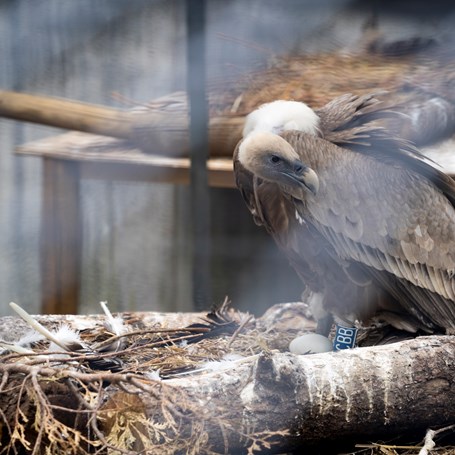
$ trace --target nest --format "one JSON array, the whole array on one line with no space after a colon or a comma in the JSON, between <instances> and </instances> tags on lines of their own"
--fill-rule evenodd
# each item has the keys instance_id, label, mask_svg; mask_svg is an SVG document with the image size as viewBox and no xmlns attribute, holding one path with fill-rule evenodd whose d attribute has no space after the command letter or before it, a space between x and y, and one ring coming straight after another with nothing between
<instances>
[{"instance_id":1,"label":"nest","mask_svg":"<svg viewBox=\"0 0 455 455\"><path fill-rule=\"evenodd\" d=\"M0 413L1 454L20 453L173 453L210 453L207 449L206 417L203 410L181 390L165 381L202 369L212 370L222 359L247 357L268 350L285 349L297 331L292 329L283 334L278 326L265 329L262 323L251 316L234 310L225 302L220 308L206 315L201 315L191 324L181 327L169 328L165 318L136 313L123 315L126 330L123 336L117 336L106 331L101 318L89 318L93 326L79 330L82 340L94 352L49 352L49 342L43 340L33 344L33 353L17 354L5 350L1 356ZM251 449L263 447L274 434L251 434L247 439ZM159 404L154 415L148 415L146 408L153 400ZM60 324L42 316L49 329ZM89 325L66 321L75 329ZM220 426L229 427L229 422L220 419ZM302 315L309 329L315 326ZM115 347L114 351L102 353L108 346Z\"/></svg>"},{"instance_id":2,"label":"nest","mask_svg":"<svg viewBox=\"0 0 455 455\"><path fill-rule=\"evenodd\" d=\"M287 351L289 343L297 334L314 330L315 323L307 317L308 311L304 304L283 304L274 306L260 318L233 310L226 302L219 308L206 315L191 315L193 323L171 327L180 316L149 313L123 314L126 330L122 336L114 335L104 328L102 317L72 317L65 322L79 329L83 342L94 349L90 352L50 352L47 340L33 344L33 353L17 355L5 350L1 356L0 412L1 454L42 453L86 454L91 453L131 454L136 453L187 454L220 453L208 443L215 426L222 433L238 432L247 453L260 453L273 447L279 437L285 437L289 430L268 432L251 430L246 434L232 423L228 409L221 410L218 416L209 415L201 404L174 380L187 376L189 381L196 380L196 374L227 368L222 362L241 363L264 352ZM358 453L379 454L417 454L417 447L411 447L374 444L360 448ZM367 329L361 335L362 343L372 342L367 333L379 333L376 329ZM49 329L61 323L49 317L42 316ZM109 346L115 349L104 352Z\"/></svg>"}]
</instances>

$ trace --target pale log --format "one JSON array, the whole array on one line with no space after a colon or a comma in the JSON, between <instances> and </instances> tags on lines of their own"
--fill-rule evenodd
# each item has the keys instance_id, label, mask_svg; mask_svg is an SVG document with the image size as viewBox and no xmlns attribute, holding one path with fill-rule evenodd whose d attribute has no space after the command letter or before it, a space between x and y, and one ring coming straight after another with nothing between
<instances>
[{"instance_id":1,"label":"pale log","mask_svg":"<svg viewBox=\"0 0 455 455\"><path fill-rule=\"evenodd\" d=\"M411 432L418 440L424 436L426 429L451 424L455 421L455 337L422 337L414 340L378 347L360 348L350 351L304 356L297 356L289 353L263 354L256 360L232 370L167 381L168 384L183 390L213 418L221 415L242 433L284 432L289 431L289 435L279 436L277 445L282 451L300 447L336 445L345 442L375 441L379 439L390 439ZM210 444L221 449L223 445L222 435L213 423ZM242 439L232 431L229 438L230 449L242 447Z\"/></svg>"},{"instance_id":2,"label":"pale log","mask_svg":"<svg viewBox=\"0 0 455 455\"><path fill-rule=\"evenodd\" d=\"M187 157L189 148L188 139L188 113L186 102L180 102L179 108L171 111L161 110L157 108L124 110L59 98L46 96L4 91L0 91L0 116L2 117L95 134L104 135L126 140L146 152L173 157ZM211 118L209 122L209 135L210 155L214 157L232 156L232 152L241 136L241 132L243 124L243 115L232 117L219 117Z\"/></svg>"},{"instance_id":3,"label":"pale log","mask_svg":"<svg viewBox=\"0 0 455 455\"><path fill-rule=\"evenodd\" d=\"M0 90L0 116L17 120L35 123L67 129L72 129L89 133L96 133L121 138L127 138L131 133L131 123L128 112L112 108L55 97Z\"/></svg>"}]
</instances>

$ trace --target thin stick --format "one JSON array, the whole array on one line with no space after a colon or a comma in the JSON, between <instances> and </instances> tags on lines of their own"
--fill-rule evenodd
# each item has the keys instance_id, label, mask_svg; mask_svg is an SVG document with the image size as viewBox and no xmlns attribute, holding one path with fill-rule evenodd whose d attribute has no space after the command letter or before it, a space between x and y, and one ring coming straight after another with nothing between
<instances>
[{"instance_id":1,"label":"thin stick","mask_svg":"<svg viewBox=\"0 0 455 455\"><path fill-rule=\"evenodd\" d=\"M249 322L253 319L253 315L249 315L239 326L235 331L232 336L228 343L227 348L230 348L233 342L237 337L238 335Z\"/></svg>"}]
</instances>

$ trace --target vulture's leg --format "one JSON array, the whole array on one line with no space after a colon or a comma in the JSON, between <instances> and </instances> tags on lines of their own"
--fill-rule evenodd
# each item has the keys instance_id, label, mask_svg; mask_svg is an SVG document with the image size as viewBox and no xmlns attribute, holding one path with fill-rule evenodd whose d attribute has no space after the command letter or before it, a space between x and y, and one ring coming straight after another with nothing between
<instances>
[{"instance_id":1,"label":"vulture's leg","mask_svg":"<svg viewBox=\"0 0 455 455\"><path fill-rule=\"evenodd\" d=\"M317 320L317 322L316 333L320 334L324 336L328 337L332 328L334 321L333 315L329 313L327 315Z\"/></svg>"}]
</instances>

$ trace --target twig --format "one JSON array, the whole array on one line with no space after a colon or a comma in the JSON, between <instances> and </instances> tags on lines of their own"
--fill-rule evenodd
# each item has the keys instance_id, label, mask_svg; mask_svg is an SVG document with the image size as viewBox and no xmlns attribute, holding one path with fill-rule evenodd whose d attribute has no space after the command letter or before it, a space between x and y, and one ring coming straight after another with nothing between
<instances>
[{"instance_id":1,"label":"twig","mask_svg":"<svg viewBox=\"0 0 455 455\"><path fill-rule=\"evenodd\" d=\"M237 337L238 335L249 322L253 319L253 315L248 315L245 319L239 326L235 331L232 336L227 346L228 350L230 348L233 342Z\"/></svg>"},{"instance_id":2,"label":"twig","mask_svg":"<svg viewBox=\"0 0 455 455\"><path fill-rule=\"evenodd\" d=\"M41 388L38 382L37 375L37 371L35 368L30 375L31 381L35 391L37 399L36 407L37 407L36 411L40 416L42 421L45 422L47 421L49 417L52 417L52 413L49 409L47 399L43 393ZM38 454L41 449L41 444L43 437L44 433L45 425L39 425L38 433L35 442L32 455Z\"/></svg>"},{"instance_id":3,"label":"twig","mask_svg":"<svg viewBox=\"0 0 455 455\"><path fill-rule=\"evenodd\" d=\"M355 447L358 448L367 448L372 449L377 448L381 448L393 450L401 449L408 450L419 450L423 447L419 446L405 445L391 445L376 443L372 443L374 444L356 444Z\"/></svg>"},{"instance_id":4,"label":"twig","mask_svg":"<svg viewBox=\"0 0 455 455\"><path fill-rule=\"evenodd\" d=\"M8 371L5 371L2 376L2 379L0 385L0 393L4 391L3 390L5 386L8 381L9 377L9 375Z\"/></svg>"},{"instance_id":5,"label":"twig","mask_svg":"<svg viewBox=\"0 0 455 455\"><path fill-rule=\"evenodd\" d=\"M434 430L434 434L436 435L441 433L447 431L455 429L455 424L453 424L439 429L438 430Z\"/></svg>"},{"instance_id":6,"label":"twig","mask_svg":"<svg viewBox=\"0 0 455 455\"><path fill-rule=\"evenodd\" d=\"M187 332L199 334L209 332L210 330L209 328L205 328L190 328L168 329L153 329L139 330L128 332L122 335L116 335L108 338L108 339L94 345L94 349L99 349L121 338L130 337L138 335L154 334L167 333L176 333ZM176 339L171 339L163 340L146 345L142 345L141 348L145 346L150 347L155 347L155 343L157 345L161 345L166 343L178 341L184 337L180 337ZM117 354L125 352L130 352L127 350L125 351L118 351ZM195 335L187 335L186 338L192 337Z\"/></svg>"},{"instance_id":7,"label":"twig","mask_svg":"<svg viewBox=\"0 0 455 455\"><path fill-rule=\"evenodd\" d=\"M436 434L434 430L428 429L424 439L424 445L419 452L419 455L428 455L431 451L436 445L433 439L434 435Z\"/></svg>"},{"instance_id":8,"label":"twig","mask_svg":"<svg viewBox=\"0 0 455 455\"><path fill-rule=\"evenodd\" d=\"M3 410L0 409L0 416L2 419L6 427L9 437L10 441L11 440L12 430L7 418L3 411ZM17 453L15 446L12 446L14 450L15 453Z\"/></svg>"}]
</instances>

